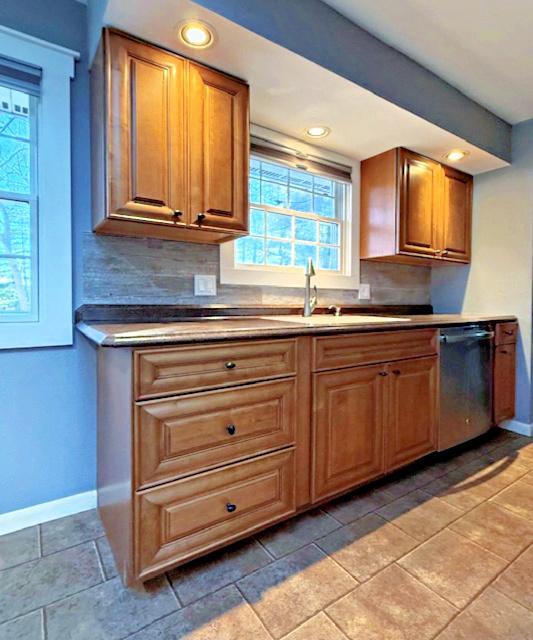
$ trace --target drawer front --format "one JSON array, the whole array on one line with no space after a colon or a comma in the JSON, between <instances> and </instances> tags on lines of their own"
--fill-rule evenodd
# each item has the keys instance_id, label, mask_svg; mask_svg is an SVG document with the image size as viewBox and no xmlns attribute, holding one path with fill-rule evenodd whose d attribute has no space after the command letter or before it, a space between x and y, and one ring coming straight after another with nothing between
<instances>
[{"instance_id":1,"label":"drawer front","mask_svg":"<svg viewBox=\"0 0 533 640\"><path fill-rule=\"evenodd\" d=\"M393 361L402 359L434 355L438 353L438 331L431 329L399 331L351 334L341 336L321 337L314 338L313 351L313 370L324 370Z\"/></svg>"},{"instance_id":2,"label":"drawer front","mask_svg":"<svg viewBox=\"0 0 533 640\"><path fill-rule=\"evenodd\" d=\"M296 374L296 339L253 342L242 342L219 345L208 345L189 347L166 348L135 351L135 396L139 399L183 393L210 388L234 385L249 381L292 375Z\"/></svg>"},{"instance_id":3,"label":"drawer front","mask_svg":"<svg viewBox=\"0 0 533 640\"><path fill-rule=\"evenodd\" d=\"M250 533L295 512L295 483L294 450L290 449L180 480L136 494L135 501L135 547L136 571L138 578L143 579L160 572L166 568L200 555Z\"/></svg>"},{"instance_id":4,"label":"drawer front","mask_svg":"<svg viewBox=\"0 0 533 640\"><path fill-rule=\"evenodd\" d=\"M505 323L500 323L496 324L495 333L495 345L506 344L511 344L516 343L517 339L518 328L518 324L514 322L509 322Z\"/></svg>"},{"instance_id":5,"label":"drawer front","mask_svg":"<svg viewBox=\"0 0 533 640\"><path fill-rule=\"evenodd\" d=\"M135 463L137 488L185 475L285 446L294 444L296 416L296 380L291 378L243 387L201 393L165 400L147 402L136 406L135 433Z\"/></svg>"}]
</instances>

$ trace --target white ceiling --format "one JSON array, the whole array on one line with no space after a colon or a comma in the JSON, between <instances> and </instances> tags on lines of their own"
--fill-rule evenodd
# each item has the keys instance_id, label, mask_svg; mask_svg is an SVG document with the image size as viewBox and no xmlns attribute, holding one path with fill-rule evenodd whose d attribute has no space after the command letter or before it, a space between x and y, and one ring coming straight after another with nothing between
<instances>
[{"instance_id":1,"label":"white ceiling","mask_svg":"<svg viewBox=\"0 0 533 640\"><path fill-rule=\"evenodd\" d=\"M397 146L404 146L439 160L446 152L457 147L468 150L471 154L457 167L474 174L506 166L505 162L477 148L454 135L402 109L349 81L187 0L109 0L105 19L106 23L235 75L248 81L251 88L251 119L253 123L305 140L303 132L306 127L322 123L332 129L331 135L315 144L348 158L360 160ZM216 42L211 48L203 51L190 50L178 40L176 24L189 17L202 18L216 29Z\"/></svg>"},{"instance_id":2,"label":"white ceiling","mask_svg":"<svg viewBox=\"0 0 533 640\"><path fill-rule=\"evenodd\" d=\"M533 0L447 0L440 2L433 0L324 0L327 4L383 41L406 54L503 119L513 124L533 117Z\"/></svg>"}]
</instances>

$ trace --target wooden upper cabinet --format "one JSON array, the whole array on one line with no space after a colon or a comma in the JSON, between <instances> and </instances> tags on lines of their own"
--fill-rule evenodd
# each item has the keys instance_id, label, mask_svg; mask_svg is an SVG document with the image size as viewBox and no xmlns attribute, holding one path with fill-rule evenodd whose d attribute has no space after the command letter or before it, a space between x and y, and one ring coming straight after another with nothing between
<instances>
[{"instance_id":1,"label":"wooden upper cabinet","mask_svg":"<svg viewBox=\"0 0 533 640\"><path fill-rule=\"evenodd\" d=\"M95 232L213 243L227 240L247 232L247 190L249 137L248 120L248 87L245 83L191 62L177 55L111 30L105 30L91 71L93 182L93 227Z\"/></svg>"},{"instance_id":2,"label":"wooden upper cabinet","mask_svg":"<svg viewBox=\"0 0 533 640\"><path fill-rule=\"evenodd\" d=\"M399 213L399 251L430 256L434 256L438 250L438 241L437 234L438 228L440 176L441 169L439 164L412 152L400 149L400 190Z\"/></svg>"},{"instance_id":3,"label":"wooden upper cabinet","mask_svg":"<svg viewBox=\"0 0 533 640\"><path fill-rule=\"evenodd\" d=\"M191 208L192 222L204 228L246 230L248 212L247 195L249 142L248 123L248 86L201 66L189 64L189 91L190 99L189 120L190 142Z\"/></svg>"},{"instance_id":4,"label":"wooden upper cabinet","mask_svg":"<svg viewBox=\"0 0 533 640\"><path fill-rule=\"evenodd\" d=\"M108 113L109 133L108 144L112 149L108 159L109 185L109 208L113 216L136 220L147 220L169 225L187 223L184 214L187 208L184 90L185 62L163 50L143 44L115 34L108 34L109 60L109 109ZM173 214L181 210L180 217Z\"/></svg>"},{"instance_id":5,"label":"wooden upper cabinet","mask_svg":"<svg viewBox=\"0 0 533 640\"><path fill-rule=\"evenodd\" d=\"M451 262L469 263L470 259L472 201L472 176L405 149L393 149L374 157L363 161L361 165L361 259L427 265Z\"/></svg>"},{"instance_id":6,"label":"wooden upper cabinet","mask_svg":"<svg viewBox=\"0 0 533 640\"><path fill-rule=\"evenodd\" d=\"M440 242L442 249L442 257L468 263L471 256L471 229L472 207L472 177L469 175L447 166L443 166L443 196L441 230L442 234Z\"/></svg>"}]
</instances>

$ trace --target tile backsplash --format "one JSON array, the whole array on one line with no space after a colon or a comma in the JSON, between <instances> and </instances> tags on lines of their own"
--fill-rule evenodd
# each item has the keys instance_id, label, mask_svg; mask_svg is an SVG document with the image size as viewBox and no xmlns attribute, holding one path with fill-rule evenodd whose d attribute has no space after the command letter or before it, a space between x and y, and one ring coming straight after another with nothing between
<instances>
[{"instance_id":1,"label":"tile backsplash","mask_svg":"<svg viewBox=\"0 0 533 640\"><path fill-rule=\"evenodd\" d=\"M295 305L302 303L303 276L301 289L280 287L250 286L218 284L218 295L214 297L199 297L193 295L193 275L198 274L219 276L219 247L215 245L204 245L161 240L103 236L85 233L83 245L83 304L232 304L236 305L275 304ZM364 304L426 304L430 302L430 268L414 266L367 262L363 261L361 265L361 281L371 285L371 301L360 301ZM319 292L319 306L331 304L358 304L357 292L353 290L321 290Z\"/></svg>"}]
</instances>

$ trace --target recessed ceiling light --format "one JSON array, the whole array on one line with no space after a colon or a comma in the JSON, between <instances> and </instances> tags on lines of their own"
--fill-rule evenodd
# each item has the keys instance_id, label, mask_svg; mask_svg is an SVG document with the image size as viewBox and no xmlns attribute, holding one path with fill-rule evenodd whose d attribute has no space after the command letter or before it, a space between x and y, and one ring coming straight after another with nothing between
<instances>
[{"instance_id":1,"label":"recessed ceiling light","mask_svg":"<svg viewBox=\"0 0 533 640\"><path fill-rule=\"evenodd\" d=\"M450 162L457 162L461 160L468 155L470 154L468 153L470 152L457 149L449 151L445 156L443 157Z\"/></svg>"},{"instance_id":2,"label":"recessed ceiling light","mask_svg":"<svg viewBox=\"0 0 533 640\"><path fill-rule=\"evenodd\" d=\"M191 47L198 49L204 49L212 45L214 41L214 30L204 22L197 20L188 20L183 22L179 28L179 36L183 43Z\"/></svg>"},{"instance_id":3,"label":"recessed ceiling light","mask_svg":"<svg viewBox=\"0 0 533 640\"><path fill-rule=\"evenodd\" d=\"M306 135L315 138L319 138L326 137L332 131L328 127L319 125L309 127L305 131Z\"/></svg>"}]
</instances>

